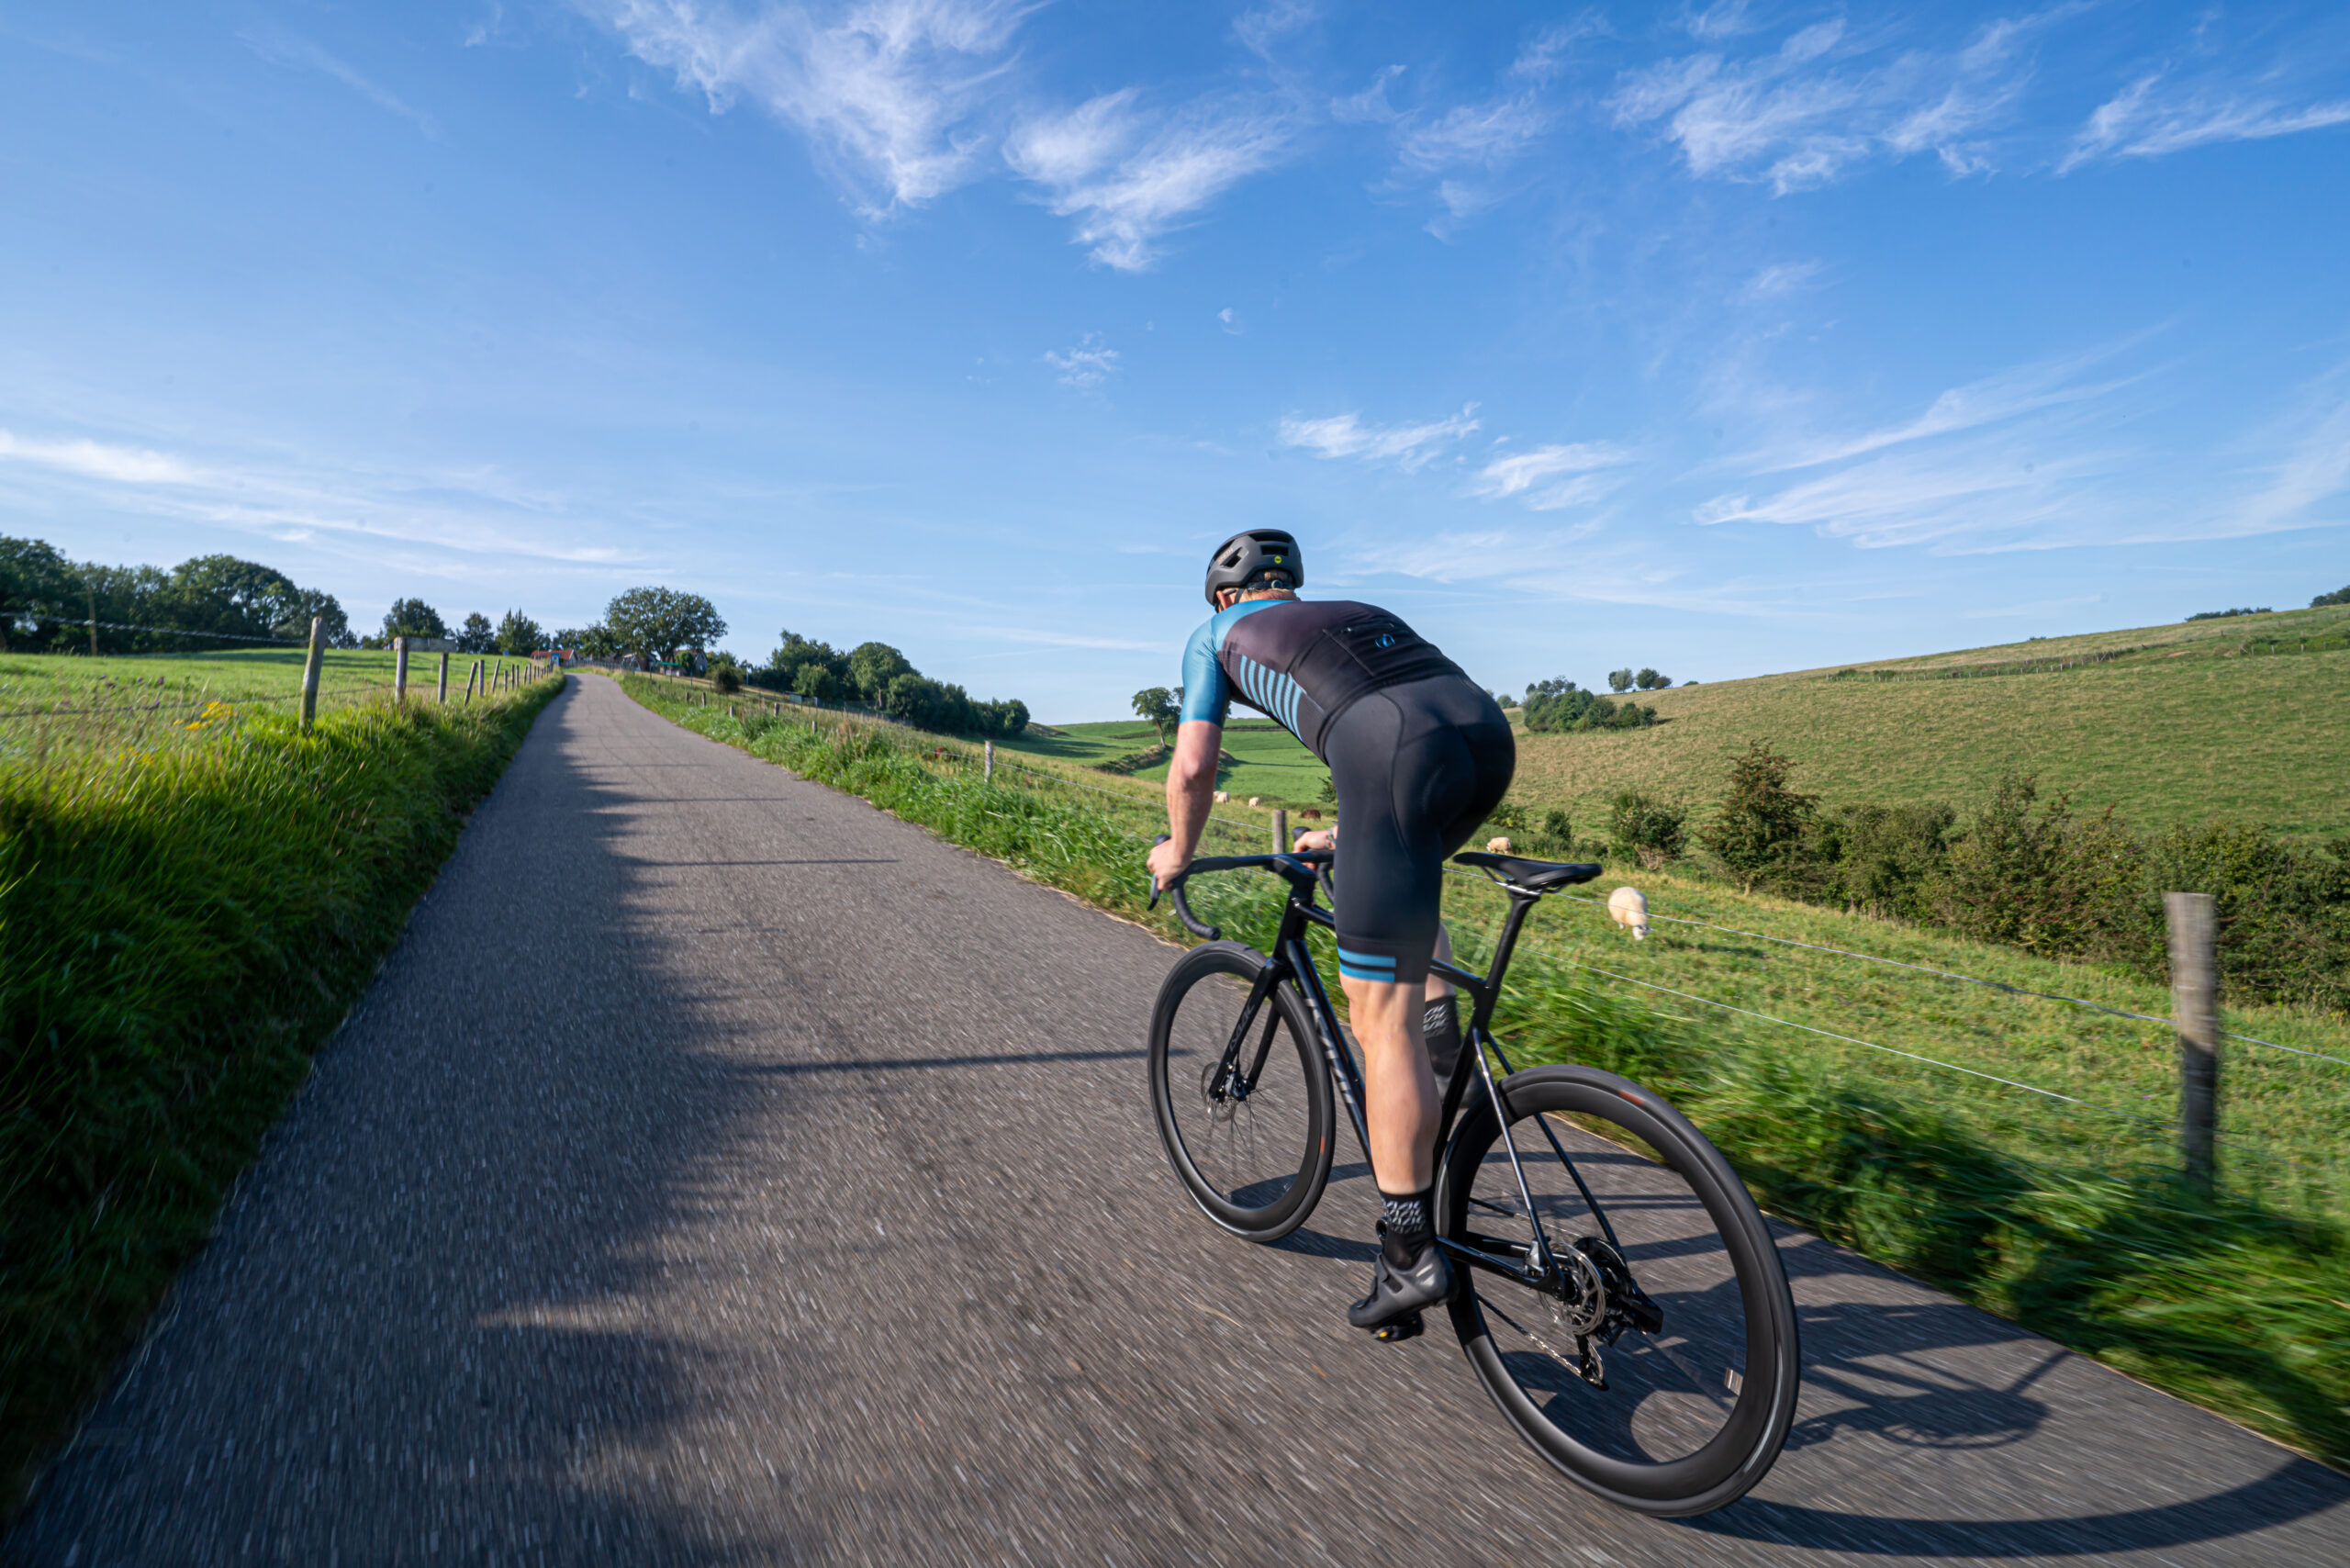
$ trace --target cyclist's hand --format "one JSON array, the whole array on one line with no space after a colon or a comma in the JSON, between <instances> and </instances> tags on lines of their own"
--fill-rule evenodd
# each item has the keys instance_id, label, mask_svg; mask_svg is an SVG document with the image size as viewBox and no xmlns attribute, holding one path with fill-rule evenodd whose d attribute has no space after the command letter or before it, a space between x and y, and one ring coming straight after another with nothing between
<instances>
[{"instance_id":1,"label":"cyclist's hand","mask_svg":"<svg viewBox=\"0 0 2350 1568\"><path fill-rule=\"evenodd\" d=\"M1292 849L1299 851L1326 850L1334 847L1334 833L1327 829L1318 829L1300 832L1296 836Z\"/></svg>"},{"instance_id":2,"label":"cyclist's hand","mask_svg":"<svg viewBox=\"0 0 2350 1568\"><path fill-rule=\"evenodd\" d=\"M1151 849L1147 863L1156 889L1164 890L1173 878L1181 874L1190 861L1190 857L1180 852L1172 840L1162 840Z\"/></svg>"}]
</instances>

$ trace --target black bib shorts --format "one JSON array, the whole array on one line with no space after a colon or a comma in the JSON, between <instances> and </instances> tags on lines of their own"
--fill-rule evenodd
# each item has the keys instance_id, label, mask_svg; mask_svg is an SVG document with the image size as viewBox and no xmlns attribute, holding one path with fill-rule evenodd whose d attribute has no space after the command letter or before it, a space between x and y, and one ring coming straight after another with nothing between
<instances>
[{"instance_id":1,"label":"black bib shorts","mask_svg":"<svg viewBox=\"0 0 2350 1568\"><path fill-rule=\"evenodd\" d=\"M1338 825L1333 877L1337 942L1342 975L1412 985L1426 981L1438 928L1444 860L1461 846L1501 802L1515 775L1515 741L1506 719L1491 696L1462 676L1448 675L1381 688L1353 700L1332 722L1322 741L1337 796Z\"/></svg>"}]
</instances>

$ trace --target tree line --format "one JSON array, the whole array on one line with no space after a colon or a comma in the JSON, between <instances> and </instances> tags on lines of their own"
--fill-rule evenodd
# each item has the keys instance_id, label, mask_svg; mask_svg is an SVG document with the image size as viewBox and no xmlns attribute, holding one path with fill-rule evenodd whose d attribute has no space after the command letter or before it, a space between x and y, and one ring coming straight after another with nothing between
<instances>
[{"instance_id":1,"label":"tree line","mask_svg":"<svg viewBox=\"0 0 2350 1568\"><path fill-rule=\"evenodd\" d=\"M43 540L0 536L0 651L124 654L181 652L241 641L306 641L313 616L322 618L330 646L358 646L342 606L324 590L303 588L272 567L224 554L196 557L171 568L72 561Z\"/></svg>"},{"instance_id":2,"label":"tree line","mask_svg":"<svg viewBox=\"0 0 2350 1568\"><path fill-rule=\"evenodd\" d=\"M862 701L889 715L925 730L1010 738L1023 734L1030 722L1029 709L1018 699L975 700L962 686L924 677L898 648L872 640L845 652L786 629L766 665L741 672L740 678L753 685L795 693L816 702Z\"/></svg>"}]
</instances>

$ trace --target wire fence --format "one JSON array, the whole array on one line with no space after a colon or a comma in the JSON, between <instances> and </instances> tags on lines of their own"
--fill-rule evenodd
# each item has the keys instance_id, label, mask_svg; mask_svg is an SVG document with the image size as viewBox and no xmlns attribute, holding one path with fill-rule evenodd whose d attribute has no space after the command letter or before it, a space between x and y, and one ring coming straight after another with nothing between
<instances>
[{"instance_id":1,"label":"wire fence","mask_svg":"<svg viewBox=\"0 0 2350 1568\"><path fill-rule=\"evenodd\" d=\"M2178 1025L2171 1018L2133 1012L2058 993L2042 991L1894 958L1734 928L1699 920L1660 914L1651 910L1647 919L1705 928L1751 939L1774 943L1929 974L2018 996L2064 1002L2122 1018L2142 1021L2176 1030ZM2269 1041L2222 1029L2224 1037L2350 1068L2350 1058ZM1604 902L1574 895L1563 895L1574 902L1605 908Z\"/></svg>"}]
</instances>

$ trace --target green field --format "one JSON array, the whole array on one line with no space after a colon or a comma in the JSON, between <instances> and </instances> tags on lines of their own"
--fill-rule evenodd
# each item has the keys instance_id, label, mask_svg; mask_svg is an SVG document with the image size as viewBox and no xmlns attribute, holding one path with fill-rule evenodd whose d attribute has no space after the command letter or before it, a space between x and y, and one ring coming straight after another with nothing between
<instances>
[{"instance_id":1,"label":"green field","mask_svg":"<svg viewBox=\"0 0 2350 1568\"><path fill-rule=\"evenodd\" d=\"M1322 792L1328 772L1300 743L1270 720L1236 718L1224 731L1223 748L1237 761L1219 774L1219 786L1241 801L1255 796L1272 805L1311 809L1325 806ZM1046 734L1033 724L1028 734L1018 741L999 744L1003 747L1090 768L1132 757L1158 745L1153 727L1141 720L1069 725ZM1168 765L1163 758L1122 776L1132 779L1163 784Z\"/></svg>"},{"instance_id":2,"label":"green field","mask_svg":"<svg viewBox=\"0 0 2350 1568\"><path fill-rule=\"evenodd\" d=\"M1819 669L1669 689L1650 696L1662 722L1646 731L1521 735L1516 799L1528 806L1566 808L1579 830L1602 826L1610 797L1631 789L1701 808L1719 796L1729 756L1759 738L1796 761L1796 784L1829 801L1897 804L1941 799L1964 807L1986 795L2008 769L2038 776L2044 795L2068 790L2090 812L2109 806L2139 829L2235 817L2303 837L2350 830L2350 650L2342 646L2350 608L2334 608L2043 640L1857 666L1856 676ZM2284 652L2249 655L2238 651L2252 638L2283 640ZM2003 666L2010 672L1933 679L1934 671ZM2327 647L2300 654L2302 638Z\"/></svg>"},{"instance_id":3,"label":"green field","mask_svg":"<svg viewBox=\"0 0 2350 1568\"><path fill-rule=\"evenodd\" d=\"M239 715L296 711L307 651L297 647L271 647L201 654L87 657L50 654L0 654L0 767L42 763L53 750L123 746L143 751L201 741L230 715L207 706L218 703ZM323 712L390 697L394 689L396 655L390 651L330 650L323 654L319 708ZM411 694L429 700L438 688L438 655L418 655L411 661ZM475 655L451 656L452 701L462 701L464 683ZM525 662L491 655L490 664L511 666Z\"/></svg>"}]
</instances>

